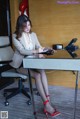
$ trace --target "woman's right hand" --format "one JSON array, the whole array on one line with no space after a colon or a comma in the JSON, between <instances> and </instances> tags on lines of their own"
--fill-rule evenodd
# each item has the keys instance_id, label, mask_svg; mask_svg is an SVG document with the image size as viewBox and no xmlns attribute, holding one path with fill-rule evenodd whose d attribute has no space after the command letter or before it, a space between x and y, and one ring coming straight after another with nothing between
<instances>
[{"instance_id":1,"label":"woman's right hand","mask_svg":"<svg viewBox=\"0 0 80 119\"><path fill-rule=\"evenodd\" d=\"M38 49L39 53L43 52L43 48L40 48Z\"/></svg>"}]
</instances>

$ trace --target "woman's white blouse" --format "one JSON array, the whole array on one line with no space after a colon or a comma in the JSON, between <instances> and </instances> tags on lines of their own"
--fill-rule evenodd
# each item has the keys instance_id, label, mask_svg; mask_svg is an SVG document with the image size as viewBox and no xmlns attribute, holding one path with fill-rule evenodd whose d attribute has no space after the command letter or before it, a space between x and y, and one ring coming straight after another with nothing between
<instances>
[{"instance_id":1,"label":"woman's white blouse","mask_svg":"<svg viewBox=\"0 0 80 119\"><path fill-rule=\"evenodd\" d=\"M24 39L25 45L25 49L29 50L33 50L33 45L32 40L30 34L28 36L25 32L24 35Z\"/></svg>"}]
</instances>

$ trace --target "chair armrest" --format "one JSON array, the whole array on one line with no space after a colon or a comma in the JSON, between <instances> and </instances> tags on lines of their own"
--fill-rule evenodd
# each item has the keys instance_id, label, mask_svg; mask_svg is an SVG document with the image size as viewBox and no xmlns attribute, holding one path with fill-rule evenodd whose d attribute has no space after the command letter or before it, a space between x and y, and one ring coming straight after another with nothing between
<instances>
[{"instance_id":1,"label":"chair armrest","mask_svg":"<svg viewBox=\"0 0 80 119\"><path fill-rule=\"evenodd\" d=\"M10 61L0 61L0 64L6 64L11 62L13 60L8 60Z\"/></svg>"}]
</instances>

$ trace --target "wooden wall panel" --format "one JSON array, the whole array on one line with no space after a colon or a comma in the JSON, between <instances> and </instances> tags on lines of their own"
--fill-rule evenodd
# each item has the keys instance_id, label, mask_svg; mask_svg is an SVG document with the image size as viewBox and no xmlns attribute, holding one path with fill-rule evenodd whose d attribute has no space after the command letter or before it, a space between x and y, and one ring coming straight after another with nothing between
<instances>
[{"instance_id":1,"label":"wooden wall panel","mask_svg":"<svg viewBox=\"0 0 80 119\"><path fill-rule=\"evenodd\" d=\"M52 44L59 43L63 43L64 46L69 43L71 39L76 37L79 40L75 43L79 45L80 43L80 12L79 14L80 8L80 4L74 4L70 5L72 4L63 5L57 4L57 0L29 0L29 10L30 18L32 22L33 26L32 28L34 32L36 32L40 41L43 46L52 46ZM56 71L47 71L47 75L48 79L50 85L58 85L70 87L75 87L75 76L72 72ZM15 29L16 20L19 14L18 11L19 1L21 0L10 0L11 16L12 33ZM80 88L80 84L79 82L79 86ZM60 1L62 0L58 0Z\"/></svg>"},{"instance_id":2,"label":"wooden wall panel","mask_svg":"<svg viewBox=\"0 0 80 119\"><path fill-rule=\"evenodd\" d=\"M34 32L36 32L38 36L39 40L43 46L53 46L51 45L57 43L61 43L65 46L69 43L72 38L78 38L78 41L75 43L79 45L80 43L80 10L80 4L65 4L67 5L62 4L58 4L57 1L63 1L61 0L29 0L29 6L30 18L32 22L33 26L32 28ZM66 72L62 71L60 72L56 71L52 71L52 72L47 73L48 80L50 85L58 85L70 87L75 87L75 75L71 72ZM64 1L66 0L62 0ZM79 86L80 88L80 85Z\"/></svg>"},{"instance_id":3,"label":"wooden wall panel","mask_svg":"<svg viewBox=\"0 0 80 119\"><path fill-rule=\"evenodd\" d=\"M11 25L12 33L15 31L16 21L19 14L19 0L10 0L10 6L11 18Z\"/></svg>"},{"instance_id":4,"label":"wooden wall panel","mask_svg":"<svg viewBox=\"0 0 80 119\"><path fill-rule=\"evenodd\" d=\"M47 46L47 45L50 46L55 43L63 43L64 45L65 46L71 39L75 37L79 39L80 39L80 12L79 14L80 8L80 4L74 4L70 5L72 4L62 5L57 3L58 0L29 0L29 5L30 17L32 21L33 26L33 30L37 33L40 41L41 41L42 45ZM80 40L78 40L77 44L80 43Z\"/></svg>"}]
</instances>

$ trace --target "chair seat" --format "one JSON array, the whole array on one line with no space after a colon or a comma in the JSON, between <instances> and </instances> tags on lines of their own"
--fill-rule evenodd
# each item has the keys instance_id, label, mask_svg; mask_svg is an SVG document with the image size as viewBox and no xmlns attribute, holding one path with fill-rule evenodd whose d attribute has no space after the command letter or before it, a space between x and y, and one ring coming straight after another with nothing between
<instances>
[{"instance_id":1,"label":"chair seat","mask_svg":"<svg viewBox=\"0 0 80 119\"><path fill-rule=\"evenodd\" d=\"M18 77L16 78L21 78L25 80L29 77L23 74L18 73L14 70L16 69L12 69L1 73L1 76L4 77L11 77L15 78Z\"/></svg>"}]
</instances>

